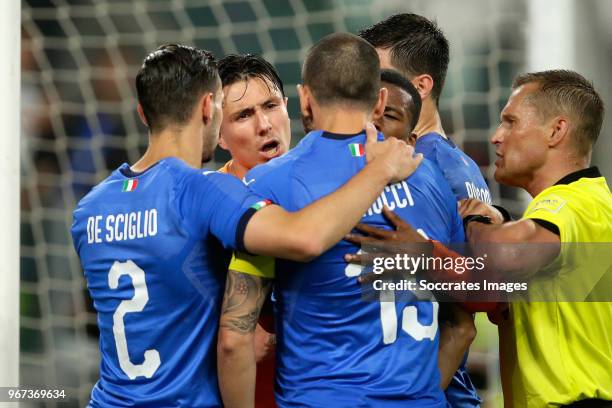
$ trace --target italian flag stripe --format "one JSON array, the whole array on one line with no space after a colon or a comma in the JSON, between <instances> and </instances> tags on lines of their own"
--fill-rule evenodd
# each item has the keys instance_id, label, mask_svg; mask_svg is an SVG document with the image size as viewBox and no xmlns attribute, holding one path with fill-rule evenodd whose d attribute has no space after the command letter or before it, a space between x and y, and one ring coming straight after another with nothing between
<instances>
[{"instance_id":1,"label":"italian flag stripe","mask_svg":"<svg viewBox=\"0 0 612 408\"><path fill-rule=\"evenodd\" d=\"M135 190L138 184L138 180L136 179L128 179L123 182L123 186L122 191L125 192L130 192Z\"/></svg>"},{"instance_id":2,"label":"italian flag stripe","mask_svg":"<svg viewBox=\"0 0 612 408\"><path fill-rule=\"evenodd\" d=\"M355 157L359 157L364 156L365 152L364 147L362 144L358 143L353 143L348 145L352 156Z\"/></svg>"},{"instance_id":3,"label":"italian flag stripe","mask_svg":"<svg viewBox=\"0 0 612 408\"><path fill-rule=\"evenodd\" d=\"M251 208L255 209L257 211L266 206L271 204L273 202L270 200L264 200L257 202L250 207Z\"/></svg>"}]
</instances>

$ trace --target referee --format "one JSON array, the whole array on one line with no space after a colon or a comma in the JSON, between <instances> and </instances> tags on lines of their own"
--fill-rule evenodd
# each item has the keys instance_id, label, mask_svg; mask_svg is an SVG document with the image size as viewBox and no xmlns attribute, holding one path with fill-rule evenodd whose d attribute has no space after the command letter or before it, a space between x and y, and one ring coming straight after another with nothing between
<instances>
[{"instance_id":1,"label":"referee","mask_svg":"<svg viewBox=\"0 0 612 408\"><path fill-rule=\"evenodd\" d=\"M553 276L544 276L532 268L517 268L516 278L530 278L530 288L544 289L548 300L563 298L570 283L575 284L597 273L601 276L606 270L605 265L596 265L588 259L579 259L579 264L572 268L563 268L575 243L612 242L612 196L605 179L595 167L590 167L591 154L602 125L604 110L603 102L591 83L573 71L555 70L520 75L513 84L513 92L501 114L501 122L491 141L496 147L495 178L498 182L523 188L534 198L520 221L493 226L480 222L468 222L467 232L471 242L548 243L552 244L523 249L525 257L546 266L553 261L562 265ZM500 359L505 407L537 407L560 406L583 407L612 407L612 302L512 302L500 323ZM472 202L463 204L462 215L483 213L477 209L485 206ZM470 217L475 221L488 221L478 217Z\"/></svg>"},{"instance_id":2,"label":"referee","mask_svg":"<svg viewBox=\"0 0 612 408\"><path fill-rule=\"evenodd\" d=\"M499 183L524 188L533 198L520 221L505 222L498 210L473 198L462 202L460 210L470 243L534 244L520 247L516 245L488 245L499 272L505 272L515 281L529 281L528 299L537 301L511 303L498 319L500 335L500 360L505 407L552 407L591 408L612 407L612 302L579 302L576 293L584 295L580 300L595 300L587 292L594 287L596 294L610 296L610 288L601 287L610 277L609 256L578 256L571 250L591 242L589 250L602 243L612 243L612 195L605 179L595 167L590 167L591 152L602 127L604 111L603 102L589 81L573 71L555 70L519 75L513 85L513 91L501 114L501 122L491 140L496 147L495 178ZM412 228L397 217L390 217L397 230L391 235L379 230L374 236L382 240L409 243L421 240ZM349 260L353 263L359 257L350 255Z\"/></svg>"}]
</instances>

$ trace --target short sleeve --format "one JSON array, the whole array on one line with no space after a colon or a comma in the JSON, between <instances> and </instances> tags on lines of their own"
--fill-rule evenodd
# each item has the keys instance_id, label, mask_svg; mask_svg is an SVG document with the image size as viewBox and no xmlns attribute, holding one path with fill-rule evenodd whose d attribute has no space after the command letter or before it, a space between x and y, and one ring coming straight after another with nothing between
<instances>
[{"instance_id":1,"label":"short sleeve","mask_svg":"<svg viewBox=\"0 0 612 408\"><path fill-rule=\"evenodd\" d=\"M273 161L255 167L245 175L244 182L253 193L259 196L268 198L276 204L280 205L287 210L292 211L292 186L294 185L293 172L293 162L285 162L278 164Z\"/></svg>"},{"instance_id":2,"label":"short sleeve","mask_svg":"<svg viewBox=\"0 0 612 408\"><path fill-rule=\"evenodd\" d=\"M180 199L179 207L183 217L187 222L188 227L203 238L207 233L211 233L227 248L244 249L243 239L246 226L256 211L272 203L273 202L252 192L240 181L232 176L215 172L204 171L191 174L186 177L179 199Z\"/></svg>"},{"instance_id":3,"label":"short sleeve","mask_svg":"<svg viewBox=\"0 0 612 408\"><path fill-rule=\"evenodd\" d=\"M230 264L229 269L238 272L270 279L275 278L275 259L271 257L252 255L241 252L234 252Z\"/></svg>"},{"instance_id":4,"label":"short sleeve","mask_svg":"<svg viewBox=\"0 0 612 408\"><path fill-rule=\"evenodd\" d=\"M568 198L564 195L562 191L554 191L539 195L533 200L526 210L523 218L526 218L536 220L541 220L556 226L560 232L569 229L568 221L572 217L567 215L571 210L568 205Z\"/></svg>"}]
</instances>

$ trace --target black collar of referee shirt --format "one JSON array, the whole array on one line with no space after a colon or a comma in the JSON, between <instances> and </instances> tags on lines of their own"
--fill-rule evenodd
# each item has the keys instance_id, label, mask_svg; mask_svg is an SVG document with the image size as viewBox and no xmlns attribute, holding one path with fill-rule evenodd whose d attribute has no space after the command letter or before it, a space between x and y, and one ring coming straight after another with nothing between
<instances>
[{"instance_id":1,"label":"black collar of referee shirt","mask_svg":"<svg viewBox=\"0 0 612 408\"><path fill-rule=\"evenodd\" d=\"M555 183L554 185L560 185L569 184L579 180L581 178L595 178L602 177L601 173L596 166L591 167L573 172L565 176Z\"/></svg>"}]
</instances>

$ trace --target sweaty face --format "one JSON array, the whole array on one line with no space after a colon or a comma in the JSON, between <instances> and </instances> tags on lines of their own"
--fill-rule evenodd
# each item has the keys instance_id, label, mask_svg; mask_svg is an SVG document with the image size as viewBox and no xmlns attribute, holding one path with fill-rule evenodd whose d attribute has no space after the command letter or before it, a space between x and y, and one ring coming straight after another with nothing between
<instances>
[{"instance_id":1,"label":"sweaty face","mask_svg":"<svg viewBox=\"0 0 612 408\"><path fill-rule=\"evenodd\" d=\"M222 148L230 151L235 165L248 170L259 164L264 163L287 152L290 144L290 122L286 106L287 100L276 86L269 81L258 78L252 78L245 81L241 81L224 87L223 118L220 131L221 139L220 144Z\"/></svg>"},{"instance_id":2,"label":"sweaty face","mask_svg":"<svg viewBox=\"0 0 612 408\"><path fill-rule=\"evenodd\" d=\"M501 122L490 141L496 146L497 159L495 163L496 169L494 174L496 181L504 184L521 187L525 187L533 178L536 172L546 162L548 149L546 137L548 130L543 119L539 115L537 110L526 97L537 90L537 84L526 84L514 90L501 114Z\"/></svg>"},{"instance_id":3,"label":"sweaty face","mask_svg":"<svg viewBox=\"0 0 612 408\"><path fill-rule=\"evenodd\" d=\"M202 158L202 163L208 163L212 158L219 139L219 131L223 115L222 106L223 96L223 92L220 88L213 96L212 102L213 108L211 123L205 130L205 134L203 139Z\"/></svg>"},{"instance_id":4,"label":"sweaty face","mask_svg":"<svg viewBox=\"0 0 612 408\"><path fill-rule=\"evenodd\" d=\"M394 137L409 143L410 135L412 131L412 115L409 108L412 104L412 97L406 91L395 85L384 82L382 84L388 91L388 95L384 113L381 117L374 120L375 127L383 133L385 137Z\"/></svg>"}]
</instances>

